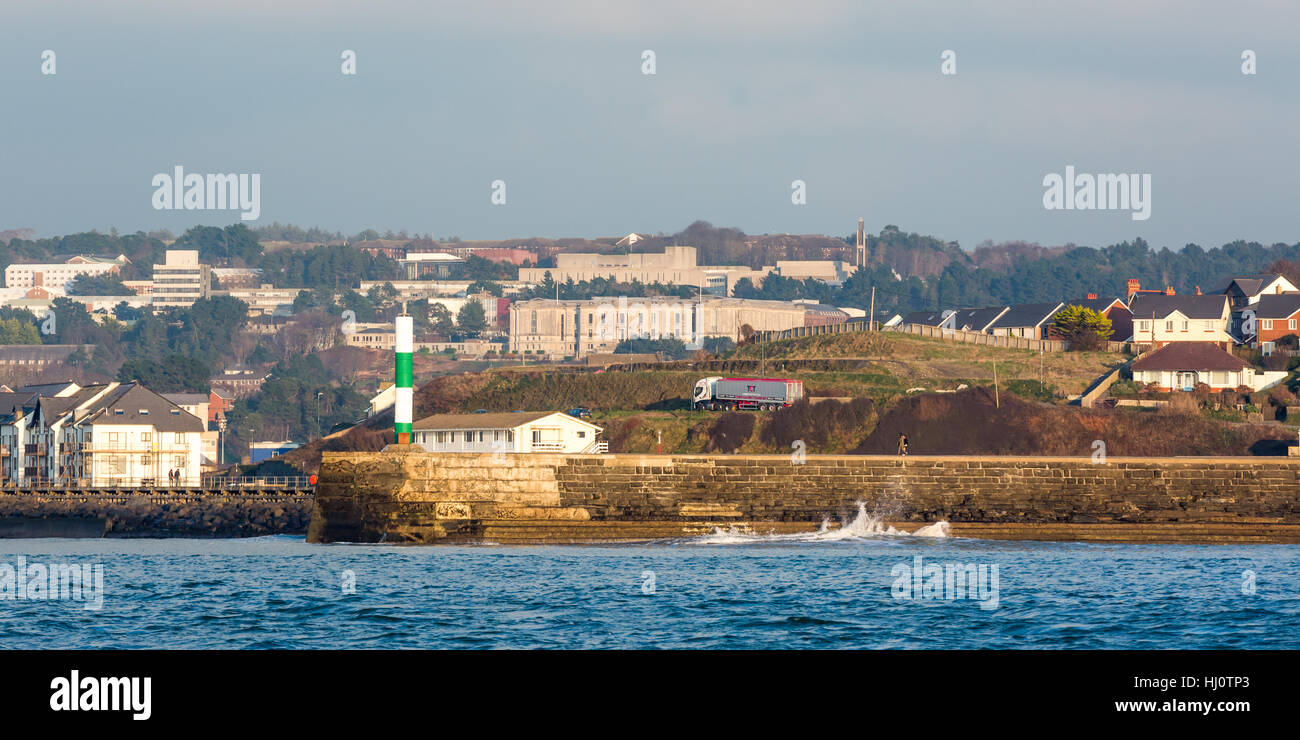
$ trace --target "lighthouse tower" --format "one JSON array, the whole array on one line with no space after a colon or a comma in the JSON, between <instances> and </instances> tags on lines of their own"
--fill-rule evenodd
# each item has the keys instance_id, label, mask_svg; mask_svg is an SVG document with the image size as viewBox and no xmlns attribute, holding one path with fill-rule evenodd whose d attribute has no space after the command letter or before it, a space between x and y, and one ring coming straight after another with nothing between
<instances>
[{"instance_id":1,"label":"lighthouse tower","mask_svg":"<svg viewBox=\"0 0 1300 740\"><path fill-rule=\"evenodd\" d=\"M395 379L394 420L395 442L399 444L410 444L413 418L413 317L404 314L396 317L395 324Z\"/></svg>"}]
</instances>

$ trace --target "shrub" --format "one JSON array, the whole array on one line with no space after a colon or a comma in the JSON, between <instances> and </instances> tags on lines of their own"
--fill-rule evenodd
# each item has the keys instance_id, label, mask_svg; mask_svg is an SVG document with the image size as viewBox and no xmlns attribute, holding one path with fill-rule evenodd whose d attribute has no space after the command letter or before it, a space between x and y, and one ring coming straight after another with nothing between
<instances>
[{"instance_id":1,"label":"shrub","mask_svg":"<svg viewBox=\"0 0 1300 740\"><path fill-rule=\"evenodd\" d=\"M707 451L734 452L746 443L751 437L755 424L755 417L754 413L734 412L722 413L709 429L709 439Z\"/></svg>"},{"instance_id":2,"label":"shrub","mask_svg":"<svg viewBox=\"0 0 1300 740\"><path fill-rule=\"evenodd\" d=\"M822 401L814 404L806 397L791 406L779 409L772 414L769 422L760 433L760 439L767 444L785 449L798 439L810 446L823 446L833 434L847 432L864 432L867 425L875 419L874 405L870 399L856 398L847 403L834 400Z\"/></svg>"}]
</instances>

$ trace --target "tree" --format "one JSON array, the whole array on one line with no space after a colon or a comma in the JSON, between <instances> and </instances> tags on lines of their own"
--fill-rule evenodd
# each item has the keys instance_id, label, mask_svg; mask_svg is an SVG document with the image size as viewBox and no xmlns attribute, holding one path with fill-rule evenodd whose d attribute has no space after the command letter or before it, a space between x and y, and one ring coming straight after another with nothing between
<instances>
[{"instance_id":1,"label":"tree","mask_svg":"<svg viewBox=\"0 0 1300 740\"><path fill-rule=\"evenodd\" d=\"M9 345L37 345L42 344L40 335L35 324L29 321L24 321L19 318L0 319L0 344Z\"/></svg>"},{"instance_id":2,"label":"tree","mask_svg":"<svg viewBox=\"0 0 1300 740\"><path fill-rule=\"evenodd\" d=\"M476 336L488 327L486 316L482 303L476 300L470 300L463 305L457 315L457 325L460 331L471 336Z\"/></svg>"},{"instance_id":3,"label":"tree","mask_svg":"<svg viewBox=\"0 0 1300 740\"><path fill-rule=\"evenodd\" d=\"M179 392L207 392L209 388L209 370L204 364L193 358L178 354L169 354L160 362L145 358L130 359L119 368L117 379L122 382L138 381L151 390L158 393Z\"/></svg>"},{"instance_id":4,"label":"tree","mask_svg":"<svg viewBox=\"0 0 1300 740\"><path fill-rule=\"evenodd\" d=\"M127 296L134 295L134 291L125 286L121 277L114 274L105 274L101 275L82 275L77 277L69 289L67 294L83 296Z\"/></svg>"},{"instance_id":5,"label":"tree","mask_svg":"<svg viewBox=\"0 0 1300 740\"><path fill-rule=\"evenodd\" d=\"M663 337L656 339L640 337L620 341L614 350L614 354L647 354L660 353L672 360L685 359L687 351L682 340L675 337Z\"/></svg>"},{"instance_id":6,"label":"tree","mask_svg":"<svg viewBox=\"0 0 1300 740\"><path fill-rule=\"evenodd\" d=\"M430 326L434 332L444 337L450 337L455 330L455 323L452 315L448 309L441 303L433 303L428 310L428 321Z\"/></svg>"},{"instance_id":7,"label":"tree","mask_svg":"<svg viewBox=\"0 0 1300 740\"><path fill-rule=\"evenodd\" d=\"M1067 305L1054 315L1053 327L1057 335L1069 342L1071 351L1096 350L1111 337L1113 331L1110 319L1096 311L1082 306Z\"/></svg>"}]
</instances>

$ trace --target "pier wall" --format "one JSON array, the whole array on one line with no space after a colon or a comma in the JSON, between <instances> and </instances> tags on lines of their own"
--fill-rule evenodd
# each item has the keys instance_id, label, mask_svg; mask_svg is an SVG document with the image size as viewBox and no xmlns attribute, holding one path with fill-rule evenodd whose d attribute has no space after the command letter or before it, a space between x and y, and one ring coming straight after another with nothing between
<instances>
[{"instance_id":1,"label":"pier wall","mask_svg":"<svg viewBox=\"0 0 1300 740\"><path fill-rule=\"evenodd\" d=\"M1300 542L1300 461L1283 458L1114 458L1095 464L1089 458L809 456L798 462L790 456L700 455L517 455L437 454L393 446L380 453L325 452L308 540L374 542L579 542L685 536L736 526L758 532L806 531L854 516L859 501L889 524L908 530L941 520L949 522L954 536L1024 539L1144 542Z\"/></svg>"},{"instance_id":2,"label":"pier wall","mask_svg":"<svg viewBox=\"0 0 1300 740\"><path fill-rule=\"evenodd\" d=\"M77 537L105 536L114 537L233 537L305 533L311 515L313 499L308 493L251 494L203 493L158 493L148 494L75 492L17 492L0 492L0 537L25 537L44 536Z\"/></svg>"}]
</instances>

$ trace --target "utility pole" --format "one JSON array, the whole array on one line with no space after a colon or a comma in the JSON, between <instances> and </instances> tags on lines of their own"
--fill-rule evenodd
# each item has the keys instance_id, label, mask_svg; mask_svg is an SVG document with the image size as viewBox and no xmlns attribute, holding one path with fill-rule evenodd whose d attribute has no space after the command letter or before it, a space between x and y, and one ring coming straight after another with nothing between
<instances>
[{"instance_id":1,"label":"utility pole","mask_svg":"<svg viewBox=\"0 0 1300 740\"><path fill-rule=\"evenodd\" d=\"M874 331L874 308L876 288L873 284L872 289L870 305L870 312L868 317L869 321L868 323L869 331Z\"/></svg>"},{"instance_id":2,"label":"utility pole","mask_svg":"<svg viewBox=\"0 0 1300 740\"><path fill-rule=\"evenodd\" d=\"M993 361L993 376L995 387L995 404L996 408L1000 409L1000 398L998 388L998 383L996 367L996 358Z\"/></svg>"}]
</instances>

